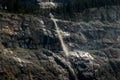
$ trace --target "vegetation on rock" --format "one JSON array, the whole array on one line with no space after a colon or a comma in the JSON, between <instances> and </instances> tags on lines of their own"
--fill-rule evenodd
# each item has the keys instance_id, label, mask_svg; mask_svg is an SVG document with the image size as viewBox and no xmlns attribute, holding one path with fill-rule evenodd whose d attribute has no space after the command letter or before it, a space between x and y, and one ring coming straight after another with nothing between
<instances>
[{"instance_id":1,"label":"vegetation on rock","mask_svg":"<svg viewBox=\"0 0 120 80\"><path fill-rule=\"evenodd\" d=\"M0 0L0 4L2 12L3 11L9 12L22 13L32 13L36 11L37 9L38 11L39 6L37 5L37 1L35 0Z\"/></svg>"},{"instance_id":2,"label":"vegetation on rock","mask_svg":"<svg viewBox=\"0 0 120 80\"><path fill-rule=\"evenodd\" d=\"M69 2L64 4L63 5L58 7L59 8L56 8L55 12L60 13L62 12L62 14L67 14L68 15L69 13L69 16L72 15L76 12L80 12L86 9L93 8L97 8L110 6L113 5L111 6L118 5L120 4L120 1L118 0L76 0L72 1L74 0L69 0Z\"/></svg>"}]
</instances>

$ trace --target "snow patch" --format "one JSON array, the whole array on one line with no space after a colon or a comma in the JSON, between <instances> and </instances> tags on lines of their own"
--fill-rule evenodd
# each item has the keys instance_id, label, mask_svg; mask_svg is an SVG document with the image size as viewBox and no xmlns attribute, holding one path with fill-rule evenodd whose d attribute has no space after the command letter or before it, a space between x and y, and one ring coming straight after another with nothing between
<instances>
[{"instance_id":1,"label":"snow patch","mask_svg":"<svg viewBox=\"0 0 120 80\"><path fill-rule=\"evenodd\" d=\"M12 58L20 64L20 66L23 66L25 62L26 63L33 63L27 60L24 60L16 56Z\"/></svg>"},{"instance_id":2,"label":"snow patch","mask_svg":"<svg viewBox=\"0 0 120 80\"><path fill-rule=\"evenodd\" d=\"M61 29L60 31L64 37L69 37L70 35L70 33L62 31Z\"/></svg>"},{"instance_id":3,"label":"snow patch","mask_svg":"<svg viewBox=\"0 0 120 80\"><path fill-rule=\"evenodd\" d=\"M40 20L40 23L44 25L44 21L42 20Z\"/></svg>"},{"instance_id":4,"label":"snow patch","mask_svg":"<svg viewBox=\"0 0 120 80\"><path fill-rule=\"evenodd\" d=\"M67 44L71 47L74 47L74 43L69 43Z\"/></svg>"},{"instance_id":5,"label":"snow patch","mask_svg":"<svg viewBox=\"0 0 120 80\"><path fill-rule=\"evenodd\" d=\"M53 8L57 6L57 4L52 2L43 2L39 3L40 7L43 8Z\"/></svg>"},{"instance_id":6,"label":"snow patch","mask_svg":"<svg viewBox=\"0 0 120 80\"><path fill-rule=\"evenodd\" d=\"M13 59L14 59L20 63L25 63L25 61L17 57L13 57Z\"/></svg>"},{"instance_id":7,"label":"snow patch","mask_svg":"<svg viewBox=\"0 0 120 80\"><path fill-rule=\"evenodd\" d=\"M75 57L82 58L86 60L94 60L94 59L90 53L88 52L81 51L75 50L72 52L70 52L70 55Z\"/></svg>"},{"instance_id":8,"label":"snow patch","mask_svg":"<svg viewBox=\"0 0 120 80\"><path fill-rule=\"evenodd\" d=\"M39 22L40 23L43 25L44 25L44 21L40 19L37 18L37 19Z\"/></svg>"}]
</instances>

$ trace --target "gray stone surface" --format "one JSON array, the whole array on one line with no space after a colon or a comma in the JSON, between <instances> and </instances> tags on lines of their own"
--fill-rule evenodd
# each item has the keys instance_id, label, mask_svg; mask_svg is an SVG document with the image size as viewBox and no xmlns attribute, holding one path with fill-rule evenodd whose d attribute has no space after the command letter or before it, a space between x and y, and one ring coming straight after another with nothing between
<instances>
[{"instance_id":1,"label":"gray stone surface","mask_svg":"<svg viewBox=\"0 0 120 80\"><path fill-rule=\"evenodd\" d=\"M87 18L90 19L86 21L85 17L82 16L86 14L84 12L83 14L78 16L79 20L78 22L68 21L62 20L58 20L57 23L64 40L65 43L69 51L69 57L66 57L63 51L55 29L55 26L53 22L50 18L44 18L40 16L30 15L11 14L9 13L0 13L0 50L0 80L74 80L73 75L71 71L69 66L72 68L77 76L78 80L120 80L120 76L119 78L120 72L120 20L119 7L111 7L113 8L109 8L109 16L109 20L103 20L101 21L102 18L100 13L102 12L104 18L108 18L105 16L108 15L104 10L106 10L102 8L96 11L96 9L92 9L89 11L89 15L88 17L92 16L92 18ZM68 65L69 62L71 65Z\"/></svg>"}]
</instances>

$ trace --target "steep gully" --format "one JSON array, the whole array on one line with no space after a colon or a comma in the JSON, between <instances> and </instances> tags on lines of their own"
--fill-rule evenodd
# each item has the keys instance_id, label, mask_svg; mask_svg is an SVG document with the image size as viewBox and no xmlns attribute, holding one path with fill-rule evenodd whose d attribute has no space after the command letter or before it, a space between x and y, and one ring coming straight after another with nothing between
<instances>
[{"instance_id":1,"label":"steep gully","mask_svg":"<svg viewBox=\"0 0 120 80\"><path fill-rule=\"evenodd\" d=\"M74 80L78 80L77 76L74 71L74 70L71 65L71 64L68 59L69 55L69 52L65 44L62 36L60 32L60 30L56 22L56 19L54 19L54 16L50 13L51 20L53 21L56 29L56 31L58 35L58 37L60 41L61 45L66 57L66 60L60 60L65 64L66 64L71 75Z\"/></svg>"}]
</instances>

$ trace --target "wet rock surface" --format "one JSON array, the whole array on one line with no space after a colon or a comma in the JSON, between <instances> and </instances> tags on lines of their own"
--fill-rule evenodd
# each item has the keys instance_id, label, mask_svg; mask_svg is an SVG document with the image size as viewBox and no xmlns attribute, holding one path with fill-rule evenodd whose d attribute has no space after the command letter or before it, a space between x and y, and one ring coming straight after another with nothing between
<instances>
[{"instance_id":1,"label":"wet rock surface","mask_svg":"<svg viewBox=\"0 0 120 80\"><path fill-rule=\"evenodd\" d=\"M77 76L77 80L118 80L120 79L119 74L120 76L120 26L119 19L114 18L114 22L97 20L85 21L84 20L77 22L61 20L56 21L64 40L65 44L67 47L69 52L69 56L67 57L66 57L62 49L53 21L49 18L45 18L40 16L26 15L14 14L4 13L0 13L0 80L75 80L74 75L71 70L70 68L72 68Z\"/></svg>"}]
</instances>

